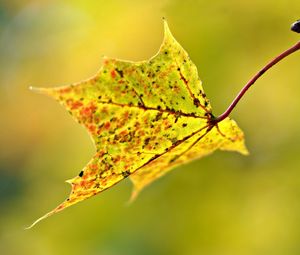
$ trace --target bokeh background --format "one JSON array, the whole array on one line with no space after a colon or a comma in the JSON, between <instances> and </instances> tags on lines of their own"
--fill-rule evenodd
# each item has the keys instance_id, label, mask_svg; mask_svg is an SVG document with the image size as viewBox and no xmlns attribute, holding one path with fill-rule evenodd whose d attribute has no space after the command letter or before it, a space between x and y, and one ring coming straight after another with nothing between
<instances>
[{"instance_id":1,"label":"bokeh background","mask_svg":"<svg viewBox=\"0 0 300 255\"><path fill-rule=\"evenodd\" d=\"M29 254L156 255L199 255L239 255L282 254L295 255L300 253L300 161L299 152L300 134L300 81L299 77L300 57L299 52L285 60L269 72L251 89L231 115L245 132L247 144L251 154L247 157L227 152L217 152L210 156L178 168L143 191L135 203L127 207L132 184L127 180L100 195L81 203L45 220L29 231L22 229L65 199L70 191L70 186L63 181L76 175L93 154L94 150L91 140L83 128L74 122L60 105L46 97L28 91L29 85L49 87L68 84L93 76L100 66L102 55L124 59L137 60L147 59L156 53L162 40L163 32L162 17L166 17L173 34L188 52L198 68L205 90L211 101L215 114L221 114L246 81L268 60L300 39L299 35L289 32L289 25L300 17L300 0L209 1L203 0L194 1L166 0L153 1L53 0L0 0L0 233L0 253L4 255Z\"/></svg>"}]
</instances>

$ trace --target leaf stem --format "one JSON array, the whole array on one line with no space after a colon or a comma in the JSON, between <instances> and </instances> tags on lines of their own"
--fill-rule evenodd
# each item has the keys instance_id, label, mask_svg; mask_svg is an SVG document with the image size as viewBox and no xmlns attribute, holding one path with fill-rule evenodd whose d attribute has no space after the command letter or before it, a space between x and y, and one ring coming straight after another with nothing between
<instances>
[{"instance_id":1,"label":"leaf stem","mask_svg":"<svg viewBox=\"0 0 300 255\"><path fill-rule=\"evenodd\" d=\"M249 88L254 84L259 77L260 77L268 70L273 66L286 57L300 49L300 41L285 51L283 52L272 60L266 65L258 72L254 75L242 89L235 98L229 106L225 111L225 112L220 115L212 120L212 122L214 125L228 117L235 107L240 100L244 95Z\"/></svg>"}]
</instances>

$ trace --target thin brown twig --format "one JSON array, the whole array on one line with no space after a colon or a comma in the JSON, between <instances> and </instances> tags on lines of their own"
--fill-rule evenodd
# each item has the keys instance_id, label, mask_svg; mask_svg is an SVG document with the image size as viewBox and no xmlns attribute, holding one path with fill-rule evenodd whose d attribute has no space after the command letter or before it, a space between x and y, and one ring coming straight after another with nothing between
<instances>
[{"instance_id":1,"label":"thin brown twig","mask_svg":"<svg viewBox=\"0 0 300 255\"><path fill-rule=\"evenodd\" d=\"M228 117L242 97L243 97L246 92L256 81L259 78L268 70L277 63L291 54L299 50L300 48L300 41L282 53L280 54L272 60L266 65L258 72L254 75L242 89L235 98L229 106L225 111L225 112L220 115L217 117L212 119L211 121L212 125L214 125Z\"/></svg>"}]
</instances>

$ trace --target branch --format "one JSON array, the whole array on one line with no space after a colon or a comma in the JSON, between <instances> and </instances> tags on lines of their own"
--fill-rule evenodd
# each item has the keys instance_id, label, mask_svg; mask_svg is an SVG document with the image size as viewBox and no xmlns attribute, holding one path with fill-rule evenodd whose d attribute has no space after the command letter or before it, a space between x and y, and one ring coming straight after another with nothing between
<instances>
[{"instance_id":1,"label":"branch","mask_svg":"<svg viewBox=\"0 0 300 255\"><path fill-rule=\"evenodd\" d=\"M280 54L272 60L266 65L258 72L254 75L242 89L235 98L229 106L225 111L225 112L215 118L211 121L213 125L214 125L228 117L242 97L243 97L246 92L256 81L259 78L268 70L273 66L291 54L299 50L300 48L300 40L299 42ZM292 24L291 29L291 30L295 32L300 33L300 20L299 20Z\"/></svg>"}]
</instances>

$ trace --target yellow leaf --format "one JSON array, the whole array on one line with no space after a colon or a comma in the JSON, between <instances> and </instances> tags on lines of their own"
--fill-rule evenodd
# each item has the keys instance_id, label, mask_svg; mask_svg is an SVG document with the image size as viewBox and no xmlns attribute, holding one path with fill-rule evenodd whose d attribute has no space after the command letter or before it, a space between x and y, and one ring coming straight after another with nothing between
<instances>
[{"instance_id":1,"label":"yellow leaf","mask_svg":"<svg viewBox=\"0 0 300 255\"><path fill-rule=\"evenodd\" d=\"M218 149L236 151L247 155L243 133L232 119L227 118L218 124L212 124L213 115L210 104L203 90L196 68L185 51L174 38L170 32L167 23L164 22L164 39L159 52L148 61L132 62L107 58L103 59L103 66L95 76L88 80L65 87L34 89L35 91L49 95L61 103L73 117L79 123L87 129L93 139L96 149L95 155L79 174L68 182L73 186L70 196L63 203L47 214L33 223L31 227L41 220L68 207L108 189L122 180L129 176L134 184L133 198L147 185L176 166L207 155Z\"/></svg>"}]
</instances>

